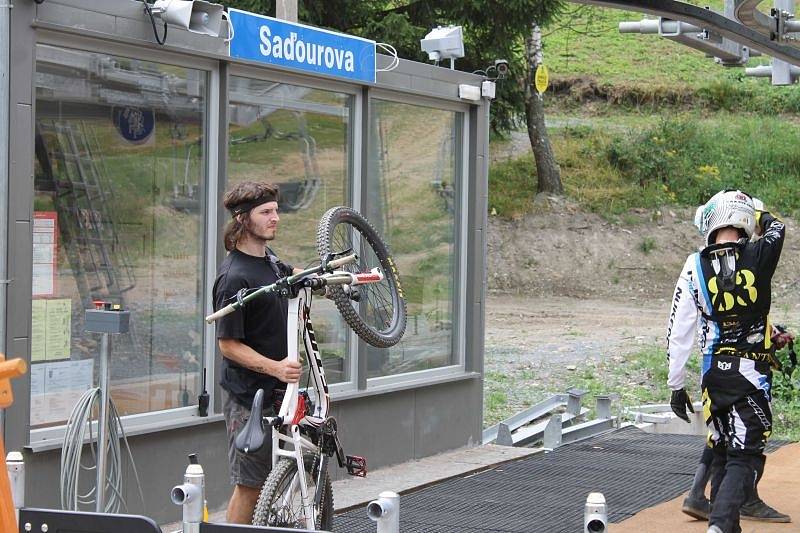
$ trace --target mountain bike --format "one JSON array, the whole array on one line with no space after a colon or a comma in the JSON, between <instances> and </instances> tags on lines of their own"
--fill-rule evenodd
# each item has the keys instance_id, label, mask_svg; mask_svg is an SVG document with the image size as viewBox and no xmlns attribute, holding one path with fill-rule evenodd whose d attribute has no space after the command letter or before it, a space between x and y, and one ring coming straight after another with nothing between
<instances>
[{"instance_id":1,"label":"mountain bike","mask_svg":"<svg viewBox=\"0 0 800 533\"><path fill-rule=\"evenodd\" d=\"M331 400L310 316L312 299L315 293L323 293L334 301L342 317L361 339L376 347L389 347L400 341L406 327L406 306L396 266L379 234L361 214L347 207L336 207L327 211L320 220L317 235L317 247L321 261L319 265L279 280L273 284L240 293L235 301L206 318L209 323L246 305L258 305L257 298L268 292L289 299L287 331L289 361L299 361L299 339L302 338L312 386L301 391L298 383L289 384L275 416L263 416L265 393L261 388L255 396L250 417L235 439L237 449L246 453L259 450L266 440L266 428L271 428L272 468L262 488L254 511L253 524L257 525L331 530L333 515L333 497L330 478L327 470L329 459L335 455L339 466L352 475L365 476L367 472L366 460L359 456L345 454L339 440L336 420L329 415Z\"/></svg>"}]
</instances>

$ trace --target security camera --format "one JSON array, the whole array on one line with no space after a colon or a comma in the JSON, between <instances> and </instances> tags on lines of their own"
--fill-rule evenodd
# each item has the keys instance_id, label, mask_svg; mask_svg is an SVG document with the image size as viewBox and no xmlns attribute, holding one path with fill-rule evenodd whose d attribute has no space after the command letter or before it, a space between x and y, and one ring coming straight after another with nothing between
<instances>
[{"instance_id":1,"label":"security camera","mask_svg":"<svg viewBox=\"0 0 800 533\"><path fill-rule=\"evenodd\" d=\"M508 74L509 70L509 62L504 59L496 59L494 62L494 66L497 72L498 76L504 77Z\"/></svg>"}]
</instances>

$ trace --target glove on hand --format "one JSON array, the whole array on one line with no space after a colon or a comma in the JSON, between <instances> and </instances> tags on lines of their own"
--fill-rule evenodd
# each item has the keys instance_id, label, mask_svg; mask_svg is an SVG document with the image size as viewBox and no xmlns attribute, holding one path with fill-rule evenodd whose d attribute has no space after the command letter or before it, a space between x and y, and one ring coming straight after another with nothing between
<instances>
[{"instance_id":1,"label":"glove on hand","mask_svg":"<svg viewBox=\"0 0 800 533\"><path fill-rule=\"evenodd\" d=\"M695 412L693 408L692 403L687 392L683 388L681 389L672 391L670 405L672 410L677 416L690 424L690 420L687 413L687 407L689 412L693 413Z\"/></svg>"},{"instance_id":2,"label":"glove on hand","mask_svg":"<svg viewBox=\"0 0 800 533\"><path fill-rule=\"evenodd\" d=\"M781 326L773 325L771 340L777 350L783 349L790 341L794 341L795 338L794 335Z\"/></svg>"}]
</instances>

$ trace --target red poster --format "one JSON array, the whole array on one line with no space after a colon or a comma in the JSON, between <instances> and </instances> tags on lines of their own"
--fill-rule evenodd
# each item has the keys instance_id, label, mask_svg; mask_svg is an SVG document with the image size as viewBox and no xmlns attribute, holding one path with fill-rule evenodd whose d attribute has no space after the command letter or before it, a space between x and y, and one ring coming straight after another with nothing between
<instances>
[{"instance_id":1,"label":"red poster","mask_svg":"<svg viewBox=\"0 0 800 533\"><path fill-rule=\"evenodd\" d=\"M33 223L33 241L32 296L54 296L56 292L57 246L58 225L56 211L35 211Z\"/></svg>"}]
</instances>

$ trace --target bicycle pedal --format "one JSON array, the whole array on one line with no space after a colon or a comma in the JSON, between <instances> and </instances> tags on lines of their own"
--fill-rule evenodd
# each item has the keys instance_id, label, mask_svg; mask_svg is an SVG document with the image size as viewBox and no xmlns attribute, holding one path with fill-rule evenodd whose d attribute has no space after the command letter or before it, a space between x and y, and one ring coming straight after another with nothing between
<instances>
[{"instance_id":1,"label":"bicycle pedal","mask_svg":"<svg viewBox=\"0 0 800 533\"><path fill-rule=\"evenodd\" d=\"M346 464L345 466L348 474L359 477L366 477L367 473L367 465L365 457L359 456L346 455Z\"/></svg>"}]
</instances>

